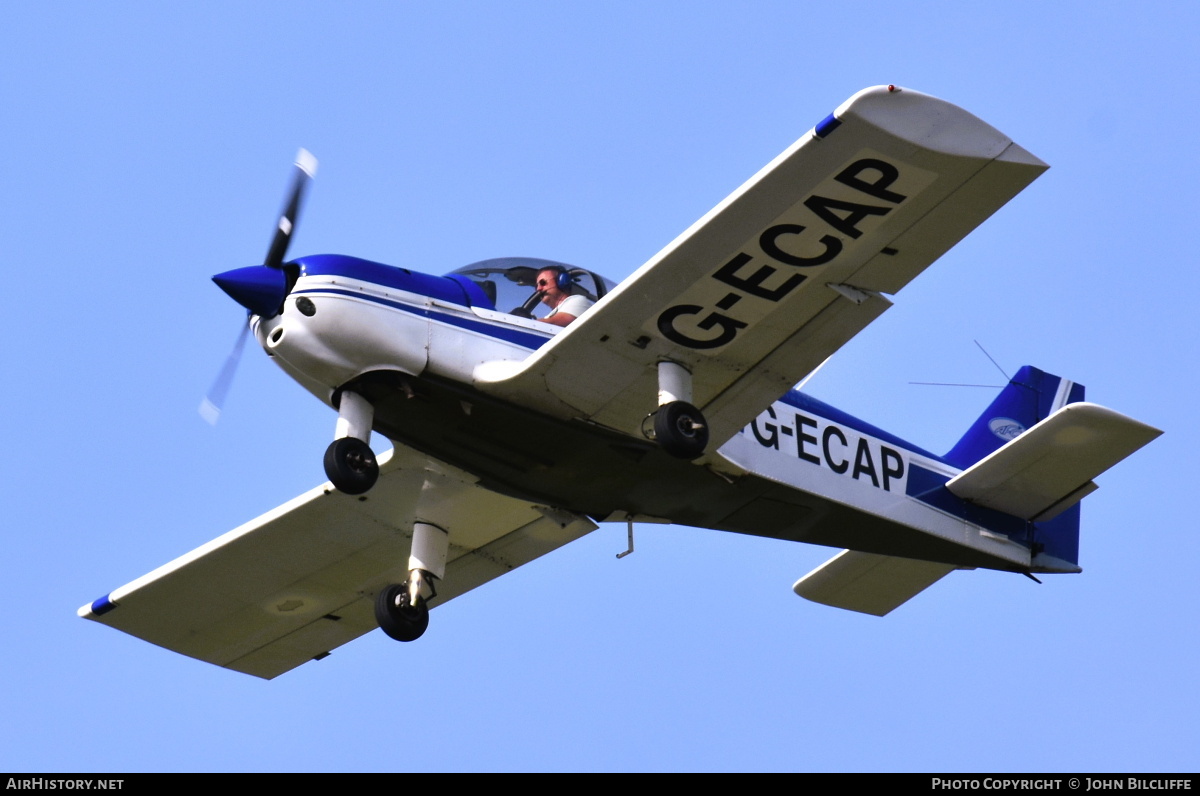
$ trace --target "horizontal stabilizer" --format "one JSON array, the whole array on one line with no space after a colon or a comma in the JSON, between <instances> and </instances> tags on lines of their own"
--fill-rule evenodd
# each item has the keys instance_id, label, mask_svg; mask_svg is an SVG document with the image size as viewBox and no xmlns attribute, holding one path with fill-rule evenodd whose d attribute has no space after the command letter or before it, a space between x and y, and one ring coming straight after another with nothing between
<instances>
[{"instance_id":1,"label":"horizontal stabilizer","mask_svg":"<svg viewBox=\"0 0 1200 796\"><path fill-rule=\"evenodd\" d=\"M1161 431L1114 411L1092 403L1073 403L1062 408L950 480L946 485L953 494L977 504L1032 521L1048 520L1074 505L1097 488L1092 479L1159 436Z\"/></svg>"},{"instance_id":2,"label":"horizontal stabilizer","mask_svg":"<svg viewBox=\"0 0 1200 796\"><path fill-rule=\"evenodd\" d=\"M957 568L952 565L845 550L805 576L794 584L793 589L796 594L812 601L835 607L883 617Z\"/></svg>"}]
</instances>

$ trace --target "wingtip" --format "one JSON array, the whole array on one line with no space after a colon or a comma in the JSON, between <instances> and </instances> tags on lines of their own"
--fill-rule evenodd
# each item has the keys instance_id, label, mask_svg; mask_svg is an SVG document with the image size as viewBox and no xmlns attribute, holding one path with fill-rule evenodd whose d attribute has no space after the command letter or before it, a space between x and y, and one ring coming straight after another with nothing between
<instances>
[{"instance_id":1,"label":"wingtip","mask_svg":"<svg viewBox=\"0 0 1200 796\"><path fill-rule=\"evenodd\" d=\"M111 599L111 593L80 607L77 611L78 616L85 619L96 619L100 616L111 611L117 607L116 602Z\"/></svg>"}]
</instances>

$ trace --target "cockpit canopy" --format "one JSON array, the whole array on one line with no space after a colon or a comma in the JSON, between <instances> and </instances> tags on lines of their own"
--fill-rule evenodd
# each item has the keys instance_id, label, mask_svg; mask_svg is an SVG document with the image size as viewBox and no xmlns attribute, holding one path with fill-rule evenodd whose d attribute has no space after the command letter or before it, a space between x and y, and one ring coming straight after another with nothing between
<instances>
[{"instance_id":1,"label":"cockpit canopy","mask_svg":"<svg viewBox=\"0 0 1200 796\"><path fill-rule=\"evenodd\" d=\"M544 259L524 257L490 259L474 263L452 271L447 276L464 277L477 285L492 306L485 308L529 318L541 318L549 312L549 308L540 302L540 294L536 287L536 280L539 272L548 268L558 269L568 274L571 281L570 294L582 295L595 302L615 287L615 283L593 272L563 263Z\"/></svg>"}]
</instances>

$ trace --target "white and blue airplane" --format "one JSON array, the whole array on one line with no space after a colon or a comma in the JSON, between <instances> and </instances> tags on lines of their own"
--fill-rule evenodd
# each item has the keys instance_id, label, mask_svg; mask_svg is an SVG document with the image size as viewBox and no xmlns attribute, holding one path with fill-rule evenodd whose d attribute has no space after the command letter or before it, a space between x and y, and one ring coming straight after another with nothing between
<instances>
[{"instance_id":1,"label":"white and blue airplane","mask_svg":"<svg viewBox=\"0 0 1200 796\"><path fill-rule=\"evenodd\" d=\"M1092 479L1160 434L1159 430L1084 400L1084 387L1028 366L1021 369L949 453L933 454L792 388L889 307L900 289L1044 171L1048 166L980 119L945 101L895 86L877 86L854 95L618 286L586 269L534 258L487 259L440 277L334 254L284 259L315 159L302 150L292 190L264 264L220 274L213 279L249 312L249 330L279 367L339 414L325 459L328 482L81 608L78 614L191 657L270 679L378 627L394 639L411 642L427 629L429 610L611 522L666 522L845 549L792 586L798 595L823 604L883 616L955 569L985 568L1026 574L1078 572L1079 501L1097 487ZM557 323L544 321L549 306L579 296ZM391 440L392 450L377 457L370 446L373 433Z\"/></svg>"}]
</instances>

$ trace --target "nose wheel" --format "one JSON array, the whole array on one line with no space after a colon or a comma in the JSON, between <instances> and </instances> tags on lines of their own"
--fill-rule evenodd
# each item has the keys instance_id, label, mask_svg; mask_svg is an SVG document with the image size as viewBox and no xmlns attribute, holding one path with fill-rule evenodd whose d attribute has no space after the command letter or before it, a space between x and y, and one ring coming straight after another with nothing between
<instances>
[{"instance_id":1,"label":"nose wheel","mask_svg":"<svg viewBox=\"0 0 1200 796\"><path fill-rule=\"evenodd\" d=\"M375 603L375 615L377 622L386 635L395 640L405 642L417 640L427 629L429 621L428 607L424 599L418 597L415 605L411 603L409 583L393 584L378 593Z\"/></svg>"},{"instance_id":2,"label":"nose wheel","mask_svg":"<svg viewBox=\"0 0 1200 796\"><path fill-rule=\"evenodd\" d=\"M344 437L333 441L327 449L324 458L324 466L327 477L338 490L346 494L355 495L366 493L375 483L379 474L379 467L372 449L362 440L352 437Z\"/></svg>"},{"instance_id":3,"label":"nose wheel","mask_svg":"<svg viewBox=\"0 0 1200 796\"><path fill-rule=\"evenodd\" d=\"M324 458L324 467L327 477L340 492L352 495L363 494L373 487L379 477L379 466L374 454L369 446L374 410L368 401L357 393L346 390L338 393L334 399L339 413L334 440L327 449Z\"/></svg>"}]
</instances>

